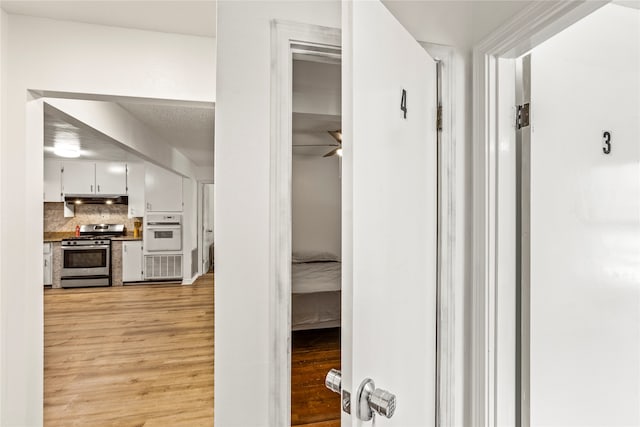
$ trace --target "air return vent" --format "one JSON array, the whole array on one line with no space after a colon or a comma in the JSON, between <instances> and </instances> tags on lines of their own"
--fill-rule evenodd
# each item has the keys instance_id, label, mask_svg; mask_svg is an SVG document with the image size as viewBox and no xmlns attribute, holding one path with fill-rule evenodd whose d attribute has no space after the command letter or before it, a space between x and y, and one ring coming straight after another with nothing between
<instances>
[{"instance_id":1,"label":"air return vent","mask_svg":"<svg viewBox=\"0 0 640 427\"><path fill-rule=\"evenodd\" d=\"M183 276L182 271L182 255L145 255L145 279L182 279Z\"/></svg>"}]
</instances>

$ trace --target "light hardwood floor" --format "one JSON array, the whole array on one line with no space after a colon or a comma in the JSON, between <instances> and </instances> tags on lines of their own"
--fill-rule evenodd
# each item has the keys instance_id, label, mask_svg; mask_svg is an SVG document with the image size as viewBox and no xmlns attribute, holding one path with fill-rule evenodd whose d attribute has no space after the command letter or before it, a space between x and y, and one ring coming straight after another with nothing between
<instances>
[{"instance_id":1,"label":"light hardwood floor","mask_svg":"<svg viewBox=\"0 0 640 427\"><path fill-rule=\"evenodd\" d=\"M193 286L165 285L139 285L122 287L68 289L47 289L44 294L45 315L44 384L44 426L213 426L213 368L214 338L213 273L199 278Z\"/></svg>"},{"instance_id":2,"label":"light hardwood floor","mask_svg":"<svg viewBox=\"0 0 640 427\"><path fill-rule=\"evenodd\" d=\"M213 426L214 342L214 283L213 272L200 278L191 286L169 285L140 285L120 287L64 289L45 289L44 294L45 313L44 396L44 423L46 427L66 426L181 427ZM340 368L339 328L326 330L295 332L292 339L292 425L309 427L339 427L340 403L339 396L324 389L324 375L332 368Z\"/></svg>"}]
</instances>

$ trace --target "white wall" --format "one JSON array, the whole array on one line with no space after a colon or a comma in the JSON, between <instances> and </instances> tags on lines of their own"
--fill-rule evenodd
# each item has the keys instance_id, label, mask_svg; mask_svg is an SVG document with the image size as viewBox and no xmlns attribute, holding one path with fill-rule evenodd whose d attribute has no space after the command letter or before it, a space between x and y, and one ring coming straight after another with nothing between
<instances>
[{"instance_id":1,"label":"white wall","mask_svg":"<svg viewBox=\"0 0 640 427\"><path fill-rule=\"evenodd\" d=\"M8 33L8 18L4 11L0 9L0 142L7 139L6 114L7 110L6 105L7 95L6 72L6 60L8 40L7 31ZM5 348L3 340L0 337L0 385L4 384L4 374L6 369L4 356ZM2 308L4 304L2 288L0 283L0 333L4 336L5 326L5 319ZM2 419L4 395L5 391L1 385L0 388L0 424L2 423ZM0 209L0 237L4 231L1 211ZM2 190L4 182L2 174L0 172L0 191ZM3 248L0 244L0 260L3 260ZM3 269L2 262L0 261L0 278L2 277ZM3 154L0 149L0 165L2 164Z\"/></svg>"},{"instance_id":2,"label":"white wall","mask_svg":"<svg viewBox=\"0 0 640 427\"><path fill-rule=\"evenodd\" d=\"M292 251L318 250L333 253L337 255L341 255L341 186L339 157L335 156L326 158L322 157L322 149L316 155L296 155L294 148L292 178ZM326 147L324 151L329 152L332 147Z\"/></svg>"},{"instance_id":3,"label":"white wall","mask_svg":"<svg viewBox=\"0 0 640 427\"><path fill-rule=\"evenodd\" d=\"M270 69L271 57L270 36L270 21L275 18L335 27L340 27L340 3L307 1L291 2L244 2L220 1L218 5L218 52L216 121L215 196L216 268L215 358L216 362L215 401L216 426L267 426L269 409L268 377L270 372L269 335L269 255Z\"/></svg>"},{"instance_id":4,"label":"white wall","mask_svg":"<svg viewBox=\"0 0 640 427\"><path fill-rule=\"evenodd\" d=\"M6 73L6 93L1 97L6 107L2 115L2 137L0 145L0 229L3 237L0 243L0 271L1 351L3 358L0 373L1 379L0 426L37 426L42 424L43 304L41 283L42 219L42 141L35 132L27 133L26 116L27 93L28 89L211 102L215 101L215 39L166 34L57 21L10 15L8 21L8 46L2 46L2 66Z\"/></svg>"},{"instance_id":5,"label":"white wall","mask_svg":"<svg viewBox=\"0 0 640 427\"><path fill-rule=\"evenodd\" d=\"M607 5L532 51L532 71L531 222L531 426L640 426L640 77L640 10L613 5ZM612 151L608 156L602 152L602 133L605 129L612 132Z\"/></svg>"},{"instance_id":6,"label":"white wall","mask_svg":"<svg viewBox=\"0 0 640 427\"><path fill-rule=\"evenodd\" d=\"M292 108L294 113L309 113L314 114L337 115L341 115L341 68L340 64L334 64L301 60L295 60L293 66L293 79L292 83L293 93L293 101Z\"/></svg>"}]
</instances>

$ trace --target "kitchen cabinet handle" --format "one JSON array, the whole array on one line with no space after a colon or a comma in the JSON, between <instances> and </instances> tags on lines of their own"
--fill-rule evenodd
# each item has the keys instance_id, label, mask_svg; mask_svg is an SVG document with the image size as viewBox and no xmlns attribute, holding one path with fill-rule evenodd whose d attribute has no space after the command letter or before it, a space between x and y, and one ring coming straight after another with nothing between
<instances>
[{"instance_id":1,"label":"kitchen cabinet handle","mask_svg":"<svg viewBox=\"0 0 640 427\"><path fill-rule=\"evenodd\" d=\"M90 192L93 193L93 185L90 185Z\"/></svg>"},{"instance_id":2,"label":"kitchen cabinet handle","mask_svg":"<svg viewBox=\"0 0 640 427\"><path fill-rule=\"evenodd\" d=\"M97 185L97 191L99 194L100 190L100 185Z\"/></svg>"},{"instance_id":3,"label":"kitchen cabinet handle","mask_svg":"<svg viewBox=\"0 0 640 427\"><path fill-rule=\"evenodd\" d=\"M47 259L44 259L44 266L47 267L48 263Z\"/></svg>"}]
</instances>

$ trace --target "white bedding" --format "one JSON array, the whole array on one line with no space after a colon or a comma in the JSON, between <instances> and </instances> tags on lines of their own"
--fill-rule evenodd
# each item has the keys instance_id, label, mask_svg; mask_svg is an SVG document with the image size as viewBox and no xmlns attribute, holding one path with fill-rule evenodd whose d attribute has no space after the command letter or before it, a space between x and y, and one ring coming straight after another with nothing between
<instances>
[{"instance_id":1,"label":"white bedding","mask_svg":"<svg viewBox=\"0 0 640 427\"><path fill-rule=\"evenodd\" d=\"M292 264L292 293L297 294L303 294L320 292L341 291L341 262L309 262L307 263L296 263Z\"/></svg>"}]
</instances>

